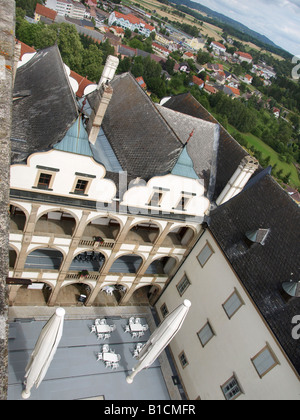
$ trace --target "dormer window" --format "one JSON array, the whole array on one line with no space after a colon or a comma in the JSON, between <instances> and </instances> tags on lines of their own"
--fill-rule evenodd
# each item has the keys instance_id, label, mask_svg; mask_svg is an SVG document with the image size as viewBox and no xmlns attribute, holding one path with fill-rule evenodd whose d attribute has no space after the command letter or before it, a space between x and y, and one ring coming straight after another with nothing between
<instances>
[{"instance_id":1,"label":"dormer window","mask_svg":"<svg viewBox=\"0 0 300 420\"><path fill-rule=\"evenodd\" d=\"M250 231L246 232L246 236L245 241L249 248L254 244L257 243L264 245L264 244L269 233L269 229L257 229L259 230Z\"/></svg>"},{"instance_id":2,"label":"dormer window","mask_svg":"<svg viewBox=\"0 0 300 420\"><path fill-rule=\"evenodd\" d=\"M41 173L39 177L39 178L38 182L37 187L43 189L48 189L50 185L52 177L52 174L45 173Z\"/></svg>"},{"instance_id":3,"label":"dormer window","mask_svg":"<svg viewBox=\"0 0 300 420\"><path fill-rule=\"evenodd\" d=\"M152 193L148 202L146 205L151 206L160 207L162 201L164 196L164 193L169 190L163 188L155 187L154 186L154 190Z\"/></svg>"},{"instance_id":4,"label":"dormer window","mask_svg":"<svg viewBox=\"0 0 300 420\"><path fill-rule=\"evenodd\" d=\"M190 202L191 198L197 194L183 191L182 190L181 194L181 196L178 202L176 207L173 208L173 209L181 211L187 211L187 207Z\"/></svg>"}]
</instances>

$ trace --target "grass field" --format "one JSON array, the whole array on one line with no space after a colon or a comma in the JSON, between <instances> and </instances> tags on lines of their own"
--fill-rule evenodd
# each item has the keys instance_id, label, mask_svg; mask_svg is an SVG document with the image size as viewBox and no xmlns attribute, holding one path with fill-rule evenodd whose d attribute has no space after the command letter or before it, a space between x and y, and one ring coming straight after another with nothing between
<instances>
[{"instance_id":1,"label":"grass field","mask_svg":"<svg viewBox=\"0 0 300 420\"><path fill-rule=\"evenodd\" d=\"M297 170L295 166L292 163L290 164L280 161L278 153L273 149L257 137L249 133L240 133L244 138L247 142L249 146L253 145L255 149L261 152L264 159L270 156L270 165L273 166L277 163L277 171L281 169L283 170L283 176L291 172L290 181L290 185L296 188L300 188L300 182ZM237 131L234 127L229 125L228 127L228 131L233 137Z\"/></svg>"}]
</instances>

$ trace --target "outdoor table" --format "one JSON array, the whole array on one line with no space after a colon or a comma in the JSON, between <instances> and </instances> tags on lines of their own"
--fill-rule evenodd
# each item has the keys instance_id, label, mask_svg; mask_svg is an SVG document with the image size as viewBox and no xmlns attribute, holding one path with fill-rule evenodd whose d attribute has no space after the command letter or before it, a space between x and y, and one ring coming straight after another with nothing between
<instances>
[{"instance_id":1,"label":"outdoor table","mask_svg":"<svg viewBox=\"0 0 300 420\"><path fill-rule=\"evenodd\" d=\"M118 355L114 353L108 352L104 352L103 355L103 361L106 362L106 361L109 362L118 362L119 360Z\"/></svg>"},{"instance_id":2,"label":"outdoor table","mask_svg":"<svg viewBox=\"0 0 300 420\"><path fill-rule=\"evenodd\" d=\"M97 333L110 333L112 331L111 327L107 324L97 324L96 327Z\"/></svg>"},{"instance_id":3,"label":"outdoor table","mask_svg":"<svg viewBox=\"0 0 300 420\"><path fill-rule=\"evenodd\" d=\"M137 323L131 323L129 324L131 332L140 332L144 331L144 327L141 324Z\"/></svg>"}]
</instances>

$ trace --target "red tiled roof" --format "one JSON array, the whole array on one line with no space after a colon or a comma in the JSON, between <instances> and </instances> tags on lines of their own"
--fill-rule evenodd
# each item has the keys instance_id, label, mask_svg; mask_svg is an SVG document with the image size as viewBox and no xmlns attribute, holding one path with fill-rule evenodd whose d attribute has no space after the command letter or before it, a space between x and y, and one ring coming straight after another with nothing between
<instances>
[{"instance_id":1,"label":"red tiled roof","mask_svg":"<svg viewBox=\"0 0 300 420\"><path fill-rule=\"evenodd\" d=\"M154 42L153 41L152 46L157 48L165 52L169 52L167 53L171 52L166 48Z\"/></svg>"},{"instance_id":2,"label":"red tiled roof","mask_svg":"<svg viewBox=\"0 0 300 420\"><path fill-rule=\"evenodd\" d=\"M77 96L81 98L83 96L84 90L88 85L93 84L93 82L89 81L87 78L82 76L71 70L70 74L70 78L71 77L76 80L79 86L77 91L76 94Z\"/></svg>"},{"instance_id":3,"label":"red tiled roof","mask_svg":"<svg viewBox=\"0 0 300 420\"><path fill-rule=\"evenodd\" d=\"M143 77L141 76L139 77L137 77L136 80L138 83L142 88L146 88L147 86L145 82L144 81Z\"/></svg>"},{"instance_id":4,"label":"red tiled roof","mask_svg":"<svg viewBox=\"0 0 300 420\"><path fill-rule=\"evenodd\" d=\"M229 88L235 95L240 96L240 90L236 88L228 86L225 87Z\"/></svg>"},{"instance_id":5,"label":"red tiled roof","mask_svg":"<svg viewBox=\"0 0 300 420\"><path fill-rule=\"evenodd\" d=\"M248 59L253 60L253 58L250 54L238 51L238 52L235 53L240 56Z\"/></svg>"},{"instance_id":6,"label":"red tiled roof","mask_svg":"<svg viewBox=\"0 0 300 420\"><path fill-rule=\"evenodd\" d=\"M52 20L53 20L56 18L57 12L42 5L38 3L36 5L35 13L37 13L37 14L48 18Z\"/></svg>"},{"instance_id":7,"label":"red tiled roof","mask_svg":"<svg viewBox=\"0 0 300 420\"><path fill-rule=\"evenodd\" d=\"M16 40L17 43L20 44L21 44L21 51L20 55L19 60L21 60L24 54L29 53L33 53L37 51L33 48L20 41Z\"/></svg>"},{"instance_id":8,"label":"red tiled roof","mask_svg":"<svg viewBox=\"0 0 300 420\"><path fill-rule=\"evenodd\" d=\"M193 75L192 81L194 82L192 83L199 85L197 86L201 86L204 85L204 81L196 76Z\"/></svg>"},{"instance_id":9,"label":"red tiled roof","mask_svg":"<svg viewBox=\"0 0 300 420\"><path fill-rule=\"evenodd\" d=\"M130 23L139 25L140 23L144 25L146 29L148 29L151 31L155 29L154 27L148 24L142 20L132 14L124 14L116 11L114 12L116 17L116 18L120 19L123 18L124 20L128 20Z\"/></svg>"},{"instance_id":10,"label":"red tiled roof","mask_svg":"<svg viewBox=\"0 0 300 420\"><path fill-rule=\"evenodd\" d=\"M205 84L204 89L209 92L212 93L216 93L217 91L214 87L209 85Z\"/></svg>"},{"instance_id":11,"label":"red tiled roof","mask_svg":"<svg viewBox=\"0 0 300 420\"><path fill-rule=\"evenodd\" d=\"M222 44L216 41L212 41L212 45L213 44L221 48L226 50L226 47Z\"/></svg>"}]
</instances>

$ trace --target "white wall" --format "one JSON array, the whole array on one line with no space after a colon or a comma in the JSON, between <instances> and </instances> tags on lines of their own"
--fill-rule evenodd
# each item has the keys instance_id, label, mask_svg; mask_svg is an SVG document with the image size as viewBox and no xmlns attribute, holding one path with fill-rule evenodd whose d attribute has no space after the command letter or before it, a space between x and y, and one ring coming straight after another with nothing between
<instances>
[{"instance_id":1,"label":"white wall","mask_svg":"<svg viewBox=\"0 0 300 420\"><path fill-rule=\"evenodd\" d=\"M187 298L193 303L182 328L172 342L170 346L181 378L189 398L196 399L199 395L202 400L224 400L221 386L235 374L244 393L237 398L242 400L279 399L300 399L300 385L297 377L268 329L210 234L207 230L200 240L161 297L156 305L157 311L162 319L160 308L165 302L170 312ZM255 369L251 360L255 356L268 344L280 363L264 376L260 378ZM222 306L234 291L235 287L245 304L229 319ZM197 335L201 328L209 321L216 335L203 348ZM215 251L202 269L196 257L205 245L207 240ZM176 287L185 273L188 277L191 284L181 298ZM179 361L178 356L183 350L190 364L183 369Z\"/></svg>"}]
</instances>

